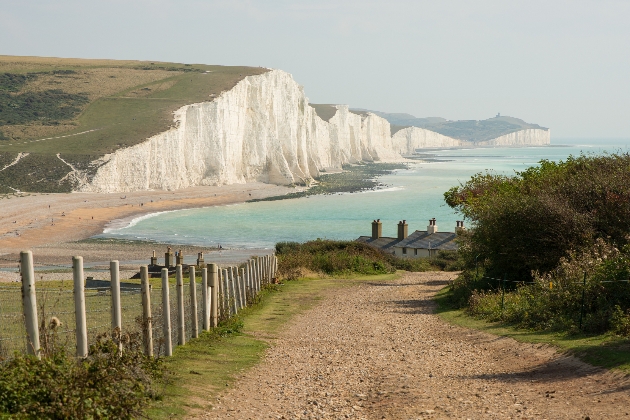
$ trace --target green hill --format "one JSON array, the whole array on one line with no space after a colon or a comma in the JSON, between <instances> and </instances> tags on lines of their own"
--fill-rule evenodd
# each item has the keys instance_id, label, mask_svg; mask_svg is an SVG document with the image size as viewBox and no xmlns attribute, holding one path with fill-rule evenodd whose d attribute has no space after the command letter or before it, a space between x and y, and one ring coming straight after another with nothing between
<instances>
[{"instance_id":1,"label":"green hill","mask_svg":"<svg viewBox=\"0 0 630 420\"><path fill-rule=\"evenodd\" d=\"M483 120L470 120L450 121L439 117L417 118L410 114L388 113L376 111L369 111L386 119L392 124L392 134L403 128L413 126L427 129L449 137L472 142L477 142L489 140L496 138L500 136L525 129L548 129L535 124L530 124L520 119L506 116L499 116ZM369 112L364 109L353 109L352 111L360 113Z\"/></svg>"},{"instance_id":2,"label":"green hill","mask_svg":"<svg viewBox=\"0 0 630 420\"><path fill-rule=\"evenodd\" d=\"M250 67L134 61L96 60L30 57L0 56L0 193L8 193L17 189L27 191L54 192L71 191L70 180L61 181L70 168L57 155L75 167L87 169L90 161L119 148L131 146L167 129L173 124L173 111L187 104L208 101L233 87L246 76L264 73L267 69ZM21 152L28 154L11 166Z\"/></svg>"}]
</instances>

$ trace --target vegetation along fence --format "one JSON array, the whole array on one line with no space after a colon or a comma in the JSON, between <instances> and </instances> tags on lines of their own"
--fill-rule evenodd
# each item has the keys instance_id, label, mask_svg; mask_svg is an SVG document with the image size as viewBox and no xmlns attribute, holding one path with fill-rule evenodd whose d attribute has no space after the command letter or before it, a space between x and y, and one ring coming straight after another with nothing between
<instances>
[{"instance_id":1,"label":"vegetation along fence","mask_svg":"<svg viewBox=\"0 0 630 420\"><path fill-rule=\"evenodd\" d=\"M506 320L507 314L506 291L513 291L518 290L520 286L529 286L527 292L516 296L516 302L512 302L512 306L518 306L522 311L535 306L518 300L540 300L543 294L549 300L556 300L570 312L576 320L577 328L582 331L585 315L592 312L602 305L594 301L599 299L608 300L607 295L627 296L630 291L630 279L614 279L590 278L585 271L581 280L569 278L538 278L533 280L509 280L505 274L502 278L480 275L477 268L474 278L478 281L487 281L494 286L490 289L500 293L500 301L497 302L500 309L500 319ZM522 317L522 314L515 313L511 317ZM616 288L613 290L606 290L612 287Z\"/></svg>"},{"instance_id":2,"label":"vegetation along fence","mask_svg":"<svg viewBox=\"0 0 630 420\"><path fill-rule=\"evenodd\" d=\"M0 359L8 357L15 351L21 351L39 357L49 346L76 344L76 356L87 357L90 342L99 334L109 333L123 348L129 333L142 333L144 352L148 355L171 356L175 345L183 345L189 340L198 336L200 323L203 331L216 327L220 321L228 319L253 302L261 290L275 278L277 267L276 255L254 257L238 267L219 267L216 263L204 264L200 267L188 266L187 280L182 265L175 266L175 279L169 278L168 268L161 268L161 279L150 279L148 266L140 266L140 283L120 282L119 261L110 261L110 282L102 281L93 286L85 279L82 256L73 257L72 286L57 282L38 282L36 287L32 251L25 251L20 254L21 300L19 289L10 285L0 286ZM196 269L202 272L199 280Z\"/></svg>"}]
</instances>

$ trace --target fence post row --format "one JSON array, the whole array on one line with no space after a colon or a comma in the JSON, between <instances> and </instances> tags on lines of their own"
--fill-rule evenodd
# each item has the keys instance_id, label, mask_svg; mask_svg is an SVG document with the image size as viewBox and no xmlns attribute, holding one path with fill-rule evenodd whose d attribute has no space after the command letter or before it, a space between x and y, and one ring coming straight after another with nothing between
<instances>
[{"instance_id":1,"label":"fence post row","mask_svg":"<svg viewBox=\"0 0 630 420\"><path fill-rule=\"evenodd\" d=\"M270 283L277 270L277 259L274 254L252 258L246 262L243 268L231 266L220 270L217 264L209 263L201 270L202 284L202 329L206 330L217 327L220 319L236 315L238 311L252 303L264 285ZM20 255L20 270L22 278L22 300L27 339L26 353L41 358L33 260L32 251L22 251ZM73 259L73 287L76 327L76 354L80 359L88 356L88 345L83 257L76 255ZM122 309L119 261L113 259L110 263L111 318L112 338L122 352ZM140 267L142 307L142 326L143 348L145 355L153 357L154 351L152 328L151 289L147 265ZM171 356L173 351L168 268L163 268L161 272L162 290L162 327L165 356ZM185 310L183 290L183 269L181 264L176 266L177 315L178 344L182 345L186 343L185 328ZM197 338L199 334L195 266L189 266L190 286L191 333L193 338Z\"/></svg>"},{"instance_id":2,"label":"fence post row","mask_svg":"<svg viewBox=\"0 0 630 420\"><path fill-rule=\"evenodd\" d=\"M87 339L87 329L85 303L83 267L83 259L80 255L73 257L73 270L74 292L75 307L76 331L76 351L77 357L82 358L87 357L88 352Z\"/></svg>"},{"instance_id":3,"label":"fence post row","mask_svg":"<svg viewBox=\"0 0 630 420\"><path fill-rule=\"evenodd\" d=\"M143 335L144 353L148 356L153 356L152 322L150 291L150 287L148 273L148 266L140 266L142 299L143 315L142 323Z\"/></svg>"},{"instance_id":4,"label":"fence post row","mask_svg":"<svg viewBox=\"0 0 630 420\"><path fill-rule=\"evenodd\" d=\"M170 314L169 285L168 272L168 268L162 268L161 274L162 286L162 322L165 351L165 356L171 356L172 354L171 323Z\"/></svg>"},{"instance_id":5,"label":"fence post row","mask_svg":"<svg viewBox=\"0 0 630 420\"><path fill-rule=\"evenodd\" d=\"M22 251L20 254L20 271L22 279L22 299L24 316L27 335L27 339L26 350L28 354L41 358L40 351L40 346L37 309L35 286L35 281L33 261L33 256L31 251Z\"/></svg>"}]
</instances>

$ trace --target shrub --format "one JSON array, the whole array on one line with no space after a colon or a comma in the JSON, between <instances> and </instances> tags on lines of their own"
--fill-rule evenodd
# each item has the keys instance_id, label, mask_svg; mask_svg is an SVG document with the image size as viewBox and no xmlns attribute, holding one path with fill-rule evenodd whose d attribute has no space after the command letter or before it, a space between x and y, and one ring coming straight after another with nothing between
<instances>
[{"instance_id":1,"label":"shrub","mask_svg":"<svg viewBox=\"0 0 630 420\"><path fill-rule=\"evenodd\" d=\"M547 273L554 269L569 252L582 250L592 246L599 237L618 247L628 244L628 221L630 217L630 153L621 153L613 155L569 157L566 161L557 163L544 160L538 165L510 177L488 173L476 175L463 185L453 188L444 194L448 205L456 209L472 222L473 229L460 236L460 251L466 263L466 269L473 269L478 257L491 277L498 277L506 274L510 278L532 280L532 272Z\"/></svg>"},{"instance_id":2,"label":"shrub","mask_svg":"<svg viewBox=\"0 0 630 420\"><path fill-rule=\"evenodd\" d=\"M469 314L490 321L503 321L525 329L577 331L580 326L583 331L591 333L601 333L609 331L616 334L630 336L630 247L627 246L621 251L599 239L594 248L586 252L562 260L560 265L552 272L542 275L535 273L533 283L506 283L510 286L503 297L502 282L485 277L474 276L469 273L463 274L453 285L451 292L452 303L465 306Z\"/></svg>"},{"instance_id":3,"label":"shrub","mask_svg":"<svg viewBox=\"0 0 630 420\"><path fill-rule=\"evenodd\" d=\"M429 259L401 259L364 243L353 241L316 240L304 243L284 242L276 244L276 251L279 261L278 270L281 277L291 280L302 276L306 271L322 273L328 275L336 275L359 274L368 275L394 273L397 269L411 271L426 271L434 268ZM445 262L453 257L449 254L443 257Z\"/></svg>"},{"instance_id":4,"label":"shrub","mask_svg":"<svg viewBox=\"0 0 630 420\"><path fill-rule=\"evenodd\" d=\"M78 360L62 346L50 347L55 349L40 360L32 356L16 354L13 358L0 365L0 413L9 415L13 418L76 419L133 418L142 414L142 409L149 400L158 396L155 386L156 382L163 378L164 372L161 359L144 356L139 333L120 337L125 346L124 351L120 352L116 341L106 335L99 336L94 344L90 346L88 358Z\"/></svg>"}]
</instances>

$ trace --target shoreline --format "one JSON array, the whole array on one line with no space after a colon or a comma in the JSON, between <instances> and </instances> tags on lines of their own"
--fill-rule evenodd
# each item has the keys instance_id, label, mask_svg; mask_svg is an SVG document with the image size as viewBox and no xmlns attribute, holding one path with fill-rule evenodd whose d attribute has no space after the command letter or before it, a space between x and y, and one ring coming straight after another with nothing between
<instances>
[{"instance_id":1,"label":"shoreline","mask_svg":"<svg viewBox=\"0 0 630 420\"><path fill-rule=\"evenodd\" d=\"M242 203L251 199L282 195L295 192L295 188L255 182L222 186L202 186L173 191L144 191L106 194L92 193L58 193L54 194L28 193L0 199L0 267L14 267L19 258L20 251L32 250L36 264L66 263L72 255L81 255L90 260L135 260L138 252L142 252L142 259L148 259L147 248L155 248L157 244L149 242L145 245L135 244L131 246L112 245L105 242L101 243L82 244L78 242L102 233L109 224L124 220L132 221L141 217L161 212ZM203 247L180 246L191 251L196 250L209 252ZM108 251L112 255L108 258L103 258ZM70 252L84 252L79 254Z\"/></svg>"}]
</instances>

